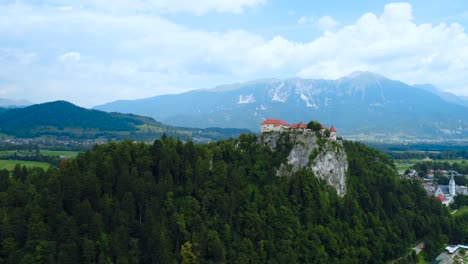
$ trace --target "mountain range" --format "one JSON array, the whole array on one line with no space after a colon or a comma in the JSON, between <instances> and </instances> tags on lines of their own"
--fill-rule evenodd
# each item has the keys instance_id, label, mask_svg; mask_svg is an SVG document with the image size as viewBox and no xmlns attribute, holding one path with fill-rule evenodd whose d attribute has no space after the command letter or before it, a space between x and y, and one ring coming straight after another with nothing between
<instances>
[{"instance_id":1,"label":"mountain range","mask_svg":"<svg viewBox=\"0 0 468 264\"><path fill-rule=\"evenodd\" d=\"M21 108L7 109L3 109L4 112L0 114L0 132L10 136L31 138L44 136L67 137L73 139L94 139L98 138L111 139L129 139L151 141L155 138L160 137L163 133L184 139L190 138L196 141L207 141L233 137L237 136L248 130L234 129L208 128L204 129L178 127L166 125L156 121L152 118L130 114L110 113L102 111L82 108L65 101L56 101Z\"/></svg>"},{"instance_id":2,"label":"mountain range","mask_svg":"<svg viewBox=\"0 0 468 264\"><path fill-rule=\"evenodd\" d=\"M449 94L439 92L430 85L413 86L369 72L358 72L336 80L322 80L293 78L284 80L270 79L221 86L211 89L195 90L180 94L162 95L144 99L117 101L94 107L95 109L150 116L164 123L181 126L194 127L226 127L245 128L259 132L261 122L267 118L283 119L288 122L294 122L316 120L328 126L334 125L338 130L338 134L353 138L376 140L396 139L401 140L424 139L442 140L453 139L466 139L468 135L468 110L465 99Z\"/></svg>"}]
</instances>

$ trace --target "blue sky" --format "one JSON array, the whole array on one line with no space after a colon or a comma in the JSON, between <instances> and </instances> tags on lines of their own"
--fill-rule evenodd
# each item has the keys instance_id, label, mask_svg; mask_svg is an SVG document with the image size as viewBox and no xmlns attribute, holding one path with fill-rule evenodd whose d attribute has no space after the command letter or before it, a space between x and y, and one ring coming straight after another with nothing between
<instances>
[{"instance_id":1,"label":"blue sky","mask_svg":"<svg viewBox=\"0 0 468 264\"><path fill-rule=\"evenodd\" d=\"M401 2L369 0L342 1L216 0L46 0L23 1L0 0L0 98L27 99L35 103L63 99L87 107L119 99L133 99L140 98L262 78L338 78L359 70L371 71L409 83L432 83L442 90L468 96L468 36L466 30L468 23L468 3L462 0L434 1L421 0Z\"/></svg>"}]
</instances>

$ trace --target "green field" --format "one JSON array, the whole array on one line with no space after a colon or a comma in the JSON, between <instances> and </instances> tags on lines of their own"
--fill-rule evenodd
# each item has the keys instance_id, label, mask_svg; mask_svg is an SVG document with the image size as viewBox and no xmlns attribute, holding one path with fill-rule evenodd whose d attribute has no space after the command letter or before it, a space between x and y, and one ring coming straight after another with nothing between
<instances>
[{"instance_id":1,"label":"green field","mask_svg":"<svg viewBox=\"0 0 468 264\"><path fill-rule=\"evenodd\" d=\"M468 213L468 206L462 206L461 208L456 211L453 215L456 216L466 214Z\"/></svg>"},{"instance_id":2,"label":"green field","mask_svg":"<svg viewBox=\"0 0 468 264\"><path fill-rule=\"evenodd\" d=\"M8 156L11 155L16 154L14 153L18 151L14 150L9 150L7 151L0 151L0 157Z\"/></svg>"},{"instance_id":3,"label":"green field","mask_svg":"<svg viewBox=\"0 0 468 264\"><path fill-rule=\"evenodd\" d=\"M44 169L48 169L51 165L50 164L45 162L28 161L24 161L6 160L0 160L0 169L2 169L13 170L16 165L16 164L20 164L21 166L32 167L39 167Z\"/></svg>"},{"instance_id":4,"label":"green field","mask_svg":"<svg viewBox=\"0 0 468 264\"><path fill-rule=\"evenodd\" d=\"M42 155L49 156L57 156L71 157L75 157L77 156L79 152L77 151L63 151L45 150L40 150L40 152Z\"/></svg>"},{"instance_id":5,"label":"green field","mask_svg":"<svg viewBox=\"0 0 468 264\"><path fill-rule=\"evenodd\" d=\"M415 159L394 159L395 167L396 165L397 170L405 170L411 168L415 163L420 162L433 162L431 161L440 162L449 162L450 164L459 163L464 163L468 162L467 160L461 160L457 159L453 160L435 160Z\"/></svg>"},{"instance_id":6,"label":"green field","mask_svg":"<svg viewBox=\"0 0 468 264\"><path fill-rule=\"evenodd\" d=\"M69 158L77 156L79 152L77 151L64 151L46 150L40 150L40 152L42 155L49 156L61 156ZM8 151L0 151L0 157L3 157L13 155L16 153L33 154L34 154L34 152L24 151L10 150L6 150Z\"/></svg>"},{"instance_id":7,"label":"green field","mask_svg":"<svg viewBox=\"0 0 468 264\"><path fill-rule=\"evenodd\" d=\"M408 161L410 160L394 160L395 165L398 171L399 170L406 170L411 168L414 164L415 163Z\"/></svg>"}]
</instances>

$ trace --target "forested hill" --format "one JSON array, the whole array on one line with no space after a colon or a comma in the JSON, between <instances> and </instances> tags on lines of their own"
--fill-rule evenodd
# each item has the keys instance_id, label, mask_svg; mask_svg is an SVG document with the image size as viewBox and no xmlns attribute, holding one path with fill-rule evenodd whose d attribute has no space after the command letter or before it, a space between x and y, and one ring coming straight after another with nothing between
<instances>
[{"instance_id":1,"label":"forested hill","mask_svg":"<svg viewBox=\"0 0 468 264\"><path fill-rule=\"evenodd\" d=\"M65 101L55 101L55 102L33 105L29 107L13 109L0 116L0 125L3 131L13 133L16 131L22 131L15 133L20 133L26 131L33 131L45 126L50 127L56 127L57 129L70 128L95 129L106 131L130 131L137 130L136 125L141 125L145 123L149 123L153 125L159 125L161 124L150 118L144 118L136 116L124 115L114 113L110 113L82 108Z\"/></svg>"},{"instance_id":2,"label":"forested hill","mask_svg":"<svg viewBox=\"0 0 468 264\"><path fill-rule=\"evenodd\" d=\"M17 137L64 136L74 139L93 139L101 137L108 139L117 139L154 140L154 138L159 137L164 133L185 139L188 138L201 138L215 140L239 135L248 130L234 129L225 129L213 128L203 129L176 127L165 125L151 118L129 114L113 113L109 113L101 111L82 108L65 101L55 101L22 108L17 108L4 111L0 111L0 132Z\"/></svg>"},{"instance_id":3,"label":"forested hill","mask_svg":"<svg viewBox=\"0 0 468 264\"><path fill-rule=\"evenodd\" d=\"M452 217L439 201L429 198L416 182L400 180L395 173L391 160L386 156L361 144L349 142L344 143L349 162L347 194L342 198L338 197L334 189L318 179L309 170L300 170L289 177L276 177L276 168L285 161L291 146L285 146L273 152L267 147L257 144L256 135L243 135L238 139L198 145L165 137L151 145L127 141L97 146L74 159L65 161L58 168L49 170L16 168L11 178L5 170L0 173L0 263L7 263L270 263L380 263L406 256L410 247L418 240L426 241L425 253L428 260L436 255L444 243L449 241L452 230ZM465 239L467 234L457 231L458 239Z\"/></svg>"}]
</instances>

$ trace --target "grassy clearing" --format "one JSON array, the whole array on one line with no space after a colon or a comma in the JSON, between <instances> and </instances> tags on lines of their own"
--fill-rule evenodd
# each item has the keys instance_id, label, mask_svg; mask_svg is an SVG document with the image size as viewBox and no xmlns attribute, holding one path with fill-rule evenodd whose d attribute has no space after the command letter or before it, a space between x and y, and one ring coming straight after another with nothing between
<instances>
[{"instance_id":1,"label":"grassy clearing","mask_svg":"<svg viewBox=\"0 0 468 264\"><path fill-rule=\"evenodd\" d=\"M457 159L453 160L446 159L448 160L435 160L415 159L394 159L395 167L396 165L397 170L403 170L410 169L415 163L424 162L433 162L431 161L438 162L447 162L451 164L460 163L467 163L468 161L466 160L461 160Z\"/></svg>"},{"instance_id":2,"label":"grassy clearing","mask_svg":"<svg viewBox=\"0 0 468 264\"><path fill-rule=\"evenodd\" d=\"M420 253L418 256L418 264L428 264L429 262L424 259L424 254Z\"/></svg>"},{"instance_id":3,"label":"grassy clearing","mask_svg":"<svg viewBox=\"0 0 468 264\"><path fill-rule=\"evenodd\" d=\"M63 151L45 150L40 150L40 154L47 156L61 156L69 158L75 157L77 156L79 152L77 151ZM29 155L27 154L33 155L36 153L22 150L8 150L6 151L0 151L0 157L10 156L15 154L16 153L24 154Z\"/></svg>"},{"instance_id":4,"label":"grassy clearing","mask_svg":"<svg viewBox=\"0 0 468 264\"><path fill-rule=\"evenodd\" d=\"M5 151L0 151L0 157L3 157L12 155L16 153L18 151L14 150L9 150Z\"/></svg>"},{"instance_id":5,"label":"grassy clearing","mask_svg":"<svg viewBox=\"0 0 468 264\"><path fill-rule=\"evenodd\" d=\"M44 150L40 150L40 152L42 155L49 156L61 156L71 158L71 157L75 157L77 156L79 152L77 151L62 151Z\"/></svg>"},{"instance_id":6,"label":"grassy clearing","mask_svg":"<svg viewBox=\"0 0 468 264\"><path fill-rule=\"evenodd\" d=\"M146 124L142 124L144 125L137 125L136 127L142 132L150 133L151 132L156 132L156 133L160 132L164 132L164 129L162 127L158 127Z\"/></svg>"},{"instance_id":7,"label":"grassy clearing","mask_svg":"<svg viewBox=\"0 0 468 264\"><path fill-rule=\"evenodd\" d=\"M48 169L51 165L51 164L45 162L27 161L4 160L0 160L0 169L6 169L10 171L13 170L16 165L16 164L20 164L21 166L32 167L39 167L44 169Z\"/></svg>"},{"instance_id":8,"label":"grassy clearing","mask_svg":"<svg viewBox=\"0 0 468 264\"><path fill-rule=\"evenodd\" d=\"M455 216L459 216L465 214L467 214L468 212L468 206L463 206L459 209L452 215Z\"/></svg>"},{"instance_id":9,"label":"grassy clearing","mask_svg":"<svg viewBox=\"0 0 468 264\"><path fill-rule=\"evenodd\" d=\"M414 164L415 163L410 162L407 160L394 160L395 165L398 171L399 170L406 170L411 168Z\"/></svg>"}]
</instances>

